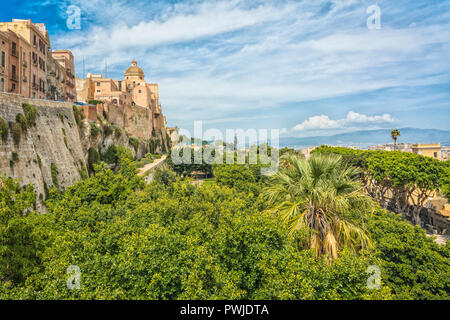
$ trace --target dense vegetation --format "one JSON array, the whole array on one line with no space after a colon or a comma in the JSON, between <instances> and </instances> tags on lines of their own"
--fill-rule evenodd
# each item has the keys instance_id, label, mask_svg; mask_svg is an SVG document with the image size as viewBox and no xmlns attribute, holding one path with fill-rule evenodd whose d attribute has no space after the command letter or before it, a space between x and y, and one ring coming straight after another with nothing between
<instances>
[{"instance_id":1,"label":"dense vegetation","mask_svg":"<svg viewBox=\"0 0 450 320\"><path fill-rule=\"evenodd\" d=\"M14 180L0 178L0 298L5 299L393 299L448 299L450 286L450 244L439 246L418 227L412 227L398 216L374 205L370 211L348 210L346 220L361 227L374 246L352 250L343 246L333 260L315 254L309 243L311 229L305 228L290 234L289 226L278 213L271 212L272 204L265 196L270 185L268 178L260 175L257 168L245 165L215 165L211 167L216 180L208 185L195 186L188 177L183 180L167 167L158 171L153 182L148 185L136 175L136 166L127 152L119 152L120 156L112 149L110 158L119 165L115 173L103 163L93 165L94 175L61 192L51 192L47 201L48 213L39 215L32 210L37 199L31 186L22 189ZM81 269L81 289L68 290L66 282L70 275L66 271L73 264ZM369 289L366 284L370 275L367 271L372 264L381 269L381 284L379 289Z\"/></svg>"},{"instance_id":2,"label":"dense vegetation","mask_svg":"<svg viewBox=\"0 0 450 320\"><path fill-rule=\"evenodd\" d=\"M449 185L450 181L449 176L449 162L444 162L428 157L406 152L370 151L355 150L347 148L322 146L312 153L331 154L336 154L341 156L345 162L362 170L361 179L364 183L365 191L380 203L385 208L392 204L396 211L409 218L416 224L421 224L420 212L424 207L429 198L440 191L448 194ZM391 193L391 199L387 196Z\"/></svg>"}]
</instances>

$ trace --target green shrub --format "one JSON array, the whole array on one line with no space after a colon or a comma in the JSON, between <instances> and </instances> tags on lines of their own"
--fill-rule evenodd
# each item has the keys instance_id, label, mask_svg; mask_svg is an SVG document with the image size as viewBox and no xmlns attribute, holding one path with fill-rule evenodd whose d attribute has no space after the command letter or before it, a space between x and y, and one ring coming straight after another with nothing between
<instances>
[{"instance_id":1,"label":"green shrub","mask_svg":"<svg viewBox=\"0 0 450 320\"><path fill-rule=\"evenodd\" d=\"M172 184L172 183L176 182L177 177L176 173L168 168L168 166L162 166L164 167L157 168L155 171L154 176L154 180L159 183L166 185Z\"/></svg>"},{"instance_id":2,"label":"green shrub","mask_svg":"<svg viewBox=\"0 0 450 320\"><path fill-rule=\"evenodd\" d=\"M108 136L112 134L113 132L113 130L111 126L107 124L106 124L103 129L104 131L105 136Z\"/></svg>"},{"instance_id":3,"label":"green shrub","mask_svg":"<svg viewBox=\"0 0 450 320\"><path fill-rule=\"evenodd\" d=\"M129 144L132 145L136 153L138 150L139 145L139 141L138 139L134 137L130 137L129 140Z\"/></svg>"},{"instance_id":4,"label":"green shrub","mask_svg":"<svg viewBox=\"0 0 450 320\"><path fill-rule=\"evenodd\" d=\"M156 150L155 140L154 142L154 140L150 140L149 145L149 149L150 153L154 154Z\"/></svg>"},{"instance_id":5,"label":"green shrub","mask_svg":"<svg viewBox=\"0 0 450 320\"><path fill-rule=\"evenodd\" d=\"M91 148L88 149L88 168L89 172L93 173L94 171L94 164L97 164L100 160L100 156L97 150L91 147Z\"/></svg>"},{"instance_id":6,"label":"green shrub","mask_svg":"<svg viewBox=\"0 0 450 320\"><path fill-rule=\"evenodd\" d=\"M19 114L16 115L16 123L20 124L20 126L23 131L27 131L28 126L27 121L27 120L24 114L19 113Z\"/></svg>"},{"instance_id":7,"label":"green shrub","mask_svg":"<svg viewBox=\"0 0 450 320\"><path fill-rule=\"evenodd\" d=\"M59 173L55 164L53 163L51 163L51 176L53 184L56 188L59 188L58 176L58 172Z\"/></svg>"},{"instance_id":8,"label":"green shrub","mask_svg":"<svg viewBox=\"0 0 450 320\"><path fill-rule=\"evenodd\" d=\"M80 158L79 162L79 166L78 171L80 175L80 176L83 180L88 178L88 174L85 166L84 165L83 161Z\"/></svg>"},{"instance_id":9,"label":"green shrub","mask_svg":"<svg viewBox=\"0 0 450 320\"><path fill-rule=\"evenodd\" d=\"M22 130L21 124L16 122L11 124L11 130L13 139L15 144L18 145L20 142Z\"/></svg>"},{"instance_id":10,"label":"green shrub","mask_svg":"<svg viewBox=\"0 0 450 320\"><path fill-rule=\"evenodd\" d=\"M73 105L73 112L75 120L78 126L80 127L82 120L86 119L85 118L85 116L82 110L78 106L74 105Z\"/></svg>"},{"instance_id":11,"label":"green shrub","mask_svg":"<svg viewBox=\"0 0 450 320\"><path fill-rule=\"evenodd\" d=\"M96 104L100 104L103 102L99 100L90 100L89 99L88 104L98 105Z\"/></svg>"},{"instance_id":12,"label":"green shrub","mask_svg":"<svg viewBox=\"0 0 450 320\"><path fill-rule=\"evenodd\" d=\"M13 152L12 155L12 159L15 163L16 162L19 160L19 157L17 153L15 152Z\"/></svg>"},{"instance_id":13,"label":"green shrub","mask_svg":"<svg viewBox=\"0 0 450 320\"><path fill-rule=\"evenodd\" d=\"M4 118L0 117L0 137L5 143L8 137L9 132L9 128L8 124Z\"/></svg>"},{"instance_id":14,"label":"green shrub","mask_svg":"<svg viewBox=\"0 0 450 320\"><path fill-rule=\"evenodd\" d=\"M98 136L101 130L100 129L95 123L91 123L90 125L91 131L91 136L95 138L96 137Z\"/></svg>"},{"instance_id":15,"label":"green shrub","mask_svg":"<svg viewBox=\"0 0 450 320\"><path fill-rule=\"evenodd\" d=\"M36 125L37 110L36 107L33 106L27 103L23 103L22 106L25 116L28 129L29 128Z\"/></svg>"},{"instance_id":16,"label":"green shrub","mask_svg":"<svg viewBox=\"0 0 450 320\"><path fill-rule=\"evenodd\" d=\"M114 133L116 138L120 138L122 134L122 129L120 127L116 126L114 129Z\"/></svg>"}]
</instances>

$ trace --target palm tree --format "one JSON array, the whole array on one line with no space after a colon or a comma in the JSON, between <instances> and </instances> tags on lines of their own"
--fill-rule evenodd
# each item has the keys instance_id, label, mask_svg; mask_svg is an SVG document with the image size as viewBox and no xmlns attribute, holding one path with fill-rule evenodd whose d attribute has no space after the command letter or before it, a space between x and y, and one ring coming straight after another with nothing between
<instances>
[{"instance_id":1,"label":"palm tree","mask_svg":"<svg viewBox=\"0 0 450 320\"><path fill-rule=\"evenodd\" d=\"M398 137L402 135L401 134L399 130L397 129L395 129L391 131L391 136L394 141L394 150L396 149L396 145Z\"/></svg>"},{"instance_id":2,"label":"palm tree","mask_svg":"<svg viewBox=\"0 0 450 320\"><path fill-rule=\"evenodd\" d=\"M300 230L307 230L308 236L308 247L313 249L316 257L325 255L333 259L337 258L339 250L346 247L352 250L361 249L371 245L370 241L363 230L349 219L350 214L362 214L368 212L372 207L372 200L362 193L362 186L358 180L359 169L343 165L341 157L336 155L329 155L313 154L308 161L297 156L288 154L283 160L289 162L288 166L280 167L279 171L270 178L270 185L263 191L271 206L271 211L278 214L289 223L290 234Z\"/></svg>"}]
</instances>

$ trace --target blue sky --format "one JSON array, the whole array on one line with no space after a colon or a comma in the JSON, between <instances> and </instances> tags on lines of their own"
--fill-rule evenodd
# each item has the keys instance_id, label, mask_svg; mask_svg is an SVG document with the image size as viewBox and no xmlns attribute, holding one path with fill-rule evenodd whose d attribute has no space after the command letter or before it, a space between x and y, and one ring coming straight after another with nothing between
<instances>
[{"instance_id":1,"label":"blue sky","mask_svg":"<svg viewBox=\"0 0 450 320\"><path fill-rule=\"evenodd\" d=\"M82 61L84 56L86 72L100 73L104 71L104 58L108 60L108 75L120 79L131 60L136 59L145 72L147 81L159 83L161 103L169 125L191 129L195 120L204 120L204 128L253 128L282 129L285 136L325 135L363 129L406 127L450 129L450 1L407 1L403 0L377 1L350 0L278 1L233 0L227 1L108 1L104 0L44 1L1 1L0 22L20 18L46 23L50 32L53 49L71 49L75 55L77 76L82 77ZM81 10L81 30L71 30L66 26L67 9L72 4ZM367 26L367 7L377 4L381 11L381 29L370 30Z\"/></svg>"}]
</instances>

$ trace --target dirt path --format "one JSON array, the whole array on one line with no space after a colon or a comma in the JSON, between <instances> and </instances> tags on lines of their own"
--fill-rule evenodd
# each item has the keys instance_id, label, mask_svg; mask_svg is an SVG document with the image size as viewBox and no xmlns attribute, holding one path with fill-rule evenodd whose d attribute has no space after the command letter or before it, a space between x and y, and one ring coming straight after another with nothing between
<instances>
[{"instance_id":1,"label":"dirt path","mask_svg":"<svg viewBox=\"0 0 450 320\"><path fill-rule=\"evenodd\" d=\"M142 176L143 175L148 171L156 167L162 163L163 162L164 162L167 157L167 155L163 155L160 159L157 159L151 163L150 163L139 169L138 176Z\"/></svg>"},{"instance_id":2,"label":"dirt path","mask_svg":"<svg viewBox=\"0 0 450 320\"><path fill-rule=\"evenodd\" d=\"M443 245L445 245L446 241L449 240L450 240L450 235L431 235L427 234L428 237L431 237L436 236L435 241L437 243Z\"/></svg>"}]
</instances>

